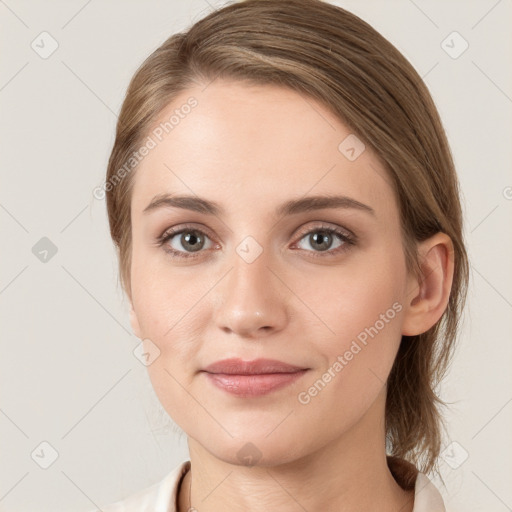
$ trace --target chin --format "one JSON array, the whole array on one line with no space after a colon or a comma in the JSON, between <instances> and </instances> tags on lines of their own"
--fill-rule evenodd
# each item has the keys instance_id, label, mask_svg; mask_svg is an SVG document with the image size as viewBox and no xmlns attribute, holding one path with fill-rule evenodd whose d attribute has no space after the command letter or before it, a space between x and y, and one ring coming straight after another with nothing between
<instances>
[{"instance_id":1,"label":"chin","mask_svg":"<svg viewBox=\"0 0 512 512\"><path fill-rule=\"evenodd\" d=\"M286 433L286 439L282 436L271 434L267 437L268 431L260 435L255 433L242 436L237 436L211 444L212 438L208 439L206 444L202 445L213 455L226 463L241 466L256 467L269 467L292 462L304 455L303 453L299 452L297 446L301 446L303 451L302 444L293 436Z\"/></svg>"}]
</instances>

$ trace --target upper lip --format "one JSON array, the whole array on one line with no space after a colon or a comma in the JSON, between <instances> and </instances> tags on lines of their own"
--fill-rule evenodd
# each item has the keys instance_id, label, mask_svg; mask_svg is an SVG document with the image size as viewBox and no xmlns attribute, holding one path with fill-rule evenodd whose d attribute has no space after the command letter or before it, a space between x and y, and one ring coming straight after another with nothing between
<instances>
[{"instance_id":1,"label":"upper lip","mask_svg":"<svg viewBox=\"0 0 512 512\"><path fill-rule=\"evenodd\" d=\"M285 363L281 361L270 359L258 359L247 361L237 358L231 358L218 361L211 364L202 370L209 373L217 373L239 375L269 374L276 373L294 373L308 369Z\"/></svg>"}]
</instances>

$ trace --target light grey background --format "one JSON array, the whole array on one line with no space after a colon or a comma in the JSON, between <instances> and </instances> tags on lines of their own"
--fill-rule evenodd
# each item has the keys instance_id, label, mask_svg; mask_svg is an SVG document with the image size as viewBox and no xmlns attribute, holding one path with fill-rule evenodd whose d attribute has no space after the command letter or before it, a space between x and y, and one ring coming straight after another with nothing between
<instances>
[{"instance_id":1,"label":"light grey background","mask_svg":"<svg viewBox=\"0 0 512 512\"><path fill-rule=\"evenodd\" d=\"M108 231L105 203L92 197L92 190L102 182L114 135L116 118L129 80L143 59L173 33L184 29L220 4L203 0L130 1L70 0L52 1L0 0L1 43L0 80L1 123L0 130L2 185L0 191L0 218L2 233L0 292L2 336L0 426L1 441L0 511L83 511L118 500L159 480L187 457L186 438L177 434L154 396L145 368L132 353L140 341L130 332L128 307L117 281L117 263ZM442 388L442 397L453 404L447 416L451 435L441 464L446 488L436 479L450 511L512 511L512 377L511 372L512 244L511 233L512 199L511 151L512 85L511 0L446 1L424 0L340 0L336 3L362 17L396 45L426 80L444 121L461 181L472 274L469 302L459 347L452 369ZM470 44L458 58L452 58L440 44L455 30ZM31 46L33 41L41 47L42 31L47 31L60 46L45 60ZM45 236L57 247L57 253L43 262L31 250ZM452 37L446 42L456 53L464 42ZM45 470L39 465L51 462L52 449L59 457Z\"/></svg>"}]
</instances>

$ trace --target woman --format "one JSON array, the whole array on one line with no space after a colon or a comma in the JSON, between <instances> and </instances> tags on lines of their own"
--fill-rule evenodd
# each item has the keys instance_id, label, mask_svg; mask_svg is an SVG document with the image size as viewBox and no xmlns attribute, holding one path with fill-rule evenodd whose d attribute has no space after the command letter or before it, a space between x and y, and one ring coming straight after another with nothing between
<instances>
[{"instance_id":1,"label":"woman","mask_svg":"<svg viewBox=\"0 0 512 512\"><path fill-rule=\"evenodd\" d=\"M171 471L164 480L102 510L111 511L173 511L298 510L435 512L445 510L440 493L425 474L436 470L444 426L435 390L450 361L466 293L468 273L457 178L442 124L425 84L403 56L369 25L343 9L318 0L245 0L211 13L184 33L173 35L145 61L132 79L121 110L105 186L111 234L118 250L121 280L131 304L131 326L142 342L152 385L165 410L187 435L190 458Z\"/></svg>"}]
</instances>

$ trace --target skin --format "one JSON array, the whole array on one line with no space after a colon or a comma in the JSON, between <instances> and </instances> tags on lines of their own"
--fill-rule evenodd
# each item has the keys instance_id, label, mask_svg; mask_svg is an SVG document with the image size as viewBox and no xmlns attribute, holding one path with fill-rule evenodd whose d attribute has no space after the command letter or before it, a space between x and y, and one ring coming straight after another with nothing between
<instances>
[{"instance_id":1,"label":"skin","mask_svg":"<svg viewBox=\"0 0 512 512\"><path fill-rule=\"evenodd\" d=\"M384 419L386 384L402 336L423 333L438 321L446 307L453 274L453 248L447 235L440 233L418 245L426 279L418 281L406 271L400 231L398 205L381 161L368 147L355 161L349 161L337 148L351 130L321 104L290 89L273 86L250 86L240 82L219 80L185 90L161 114L157 124L166 119L192 95L199 103L144 159L136 170L132 199L131 325L137 337L157 346L161 354L148 367L151 382L163 407L187 435L192 471L186 475L179 494L179 511L188 510L189 502L200 512L281 510L285 512L301 510L411 512L415 493L404 491L393 478L386 463ZM228 357L278 359L310 370L293 384L258 398L241 398L214 387L200 370L210 363ZM359 333L373 324L396 302L403 307L308 404L299 403L297 394L308 390L349 347ZM358 209L325 209L277 217L273 211L286 200L325 194L343 194L374 208L375 216ZM226 211L219 217L177 208L162 208L142 213L154 196L162 193L189 194L217 202ZM164 231L187 223L206 233L202 250L193 253L178 233L166 245L197 258L174 258L155 242ZM323 225L352 231L357 237L356 245L348 245L334 236L324 252L310 238ZM264 251L250 264L236 252L237 247L249 234ZM254 466L246 466L236 454L250 442L260 455ZM344 243L347 250L334 254Z\"/></svg>"}]
</instances>

